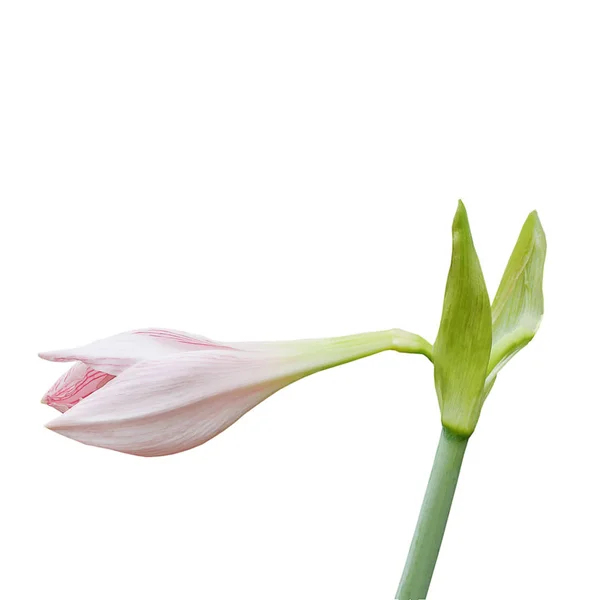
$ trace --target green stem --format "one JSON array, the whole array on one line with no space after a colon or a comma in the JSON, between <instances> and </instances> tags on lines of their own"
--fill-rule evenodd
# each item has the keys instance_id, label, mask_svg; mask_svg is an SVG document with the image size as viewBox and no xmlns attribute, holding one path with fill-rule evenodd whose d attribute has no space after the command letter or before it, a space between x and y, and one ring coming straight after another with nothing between
<instances>
[{"instance_id":1,"label":"green stem","mask_svg":"<svg viewBox=\"0 0 600 600\"><path fill-rule=\"evenodd\" d=\"M468 438L456 435L443 428L428 485L411 546L396 596L396 600L424 600L427 595L445 530L467 444Z\"/></svg>"}]
</instances>

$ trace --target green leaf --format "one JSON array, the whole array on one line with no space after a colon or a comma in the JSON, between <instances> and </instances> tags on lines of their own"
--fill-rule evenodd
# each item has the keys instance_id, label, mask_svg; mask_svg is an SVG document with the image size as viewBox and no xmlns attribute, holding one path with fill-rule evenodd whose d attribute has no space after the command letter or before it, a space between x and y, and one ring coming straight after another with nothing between
<instances>
[{"instance_id":1,"label":"green leaf","mask_svg":"<svg viewBox=\"0 0 600 600\"><path fill-rule=\"evenodd\" d=\"M501 281L492 306L492 325L493 339L485 395L489 393L501 368L520 350L529 343L537 331L541 322L544 306L542 285L544 265L546 253L546 238L536 210L526 219Z\"/></svg>"},{"instance_id":2,"label":"green leaf","mask_svg":"<svg viewBox=\"0 0 600 600\"><path fill-rule=\"evenodd\" d=\"M440 328L433 349L434 377L444 427L457 434L468 436L474 431L481 409L492 341L491 311L489 298L480 264L474 246L464 205L460 201L452 226L453 238L452 258L447 281Z\"/></svg>"}]
</instances>

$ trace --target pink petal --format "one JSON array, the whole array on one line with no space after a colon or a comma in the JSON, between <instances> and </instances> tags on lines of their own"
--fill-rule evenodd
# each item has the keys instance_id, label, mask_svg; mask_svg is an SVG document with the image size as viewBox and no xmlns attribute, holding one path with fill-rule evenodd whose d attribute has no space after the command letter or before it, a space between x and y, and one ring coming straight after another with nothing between
<instances>
[{"instance_id":1,"label":"pink petal","mask_svg":"<svg viewBox=\"0 0 600 600\"><path fill-rule=\"evenodd\" d=\"M56 382L44 396L41 401L63 412L71 408L81 400L101 388L115 377L106 373L89 368L83 363L77 363L60 378Z\"/></svg>"},{"instance_id":2,"label":"pink petal","mask_svg":"<svg viewBox=\"0 0 600 600\"><path fill-rule=\"evenodd\" d=\"M56 351L43 352L38 355L42 358L50 361L63 362L80 361L94 369L115 375L141 361L155 359L179 352L201 350L222 349L228 347L207 338L173 330L163 329L146 329L128 332L102 339L81 347Z\"/></svg>"}]
</instances>

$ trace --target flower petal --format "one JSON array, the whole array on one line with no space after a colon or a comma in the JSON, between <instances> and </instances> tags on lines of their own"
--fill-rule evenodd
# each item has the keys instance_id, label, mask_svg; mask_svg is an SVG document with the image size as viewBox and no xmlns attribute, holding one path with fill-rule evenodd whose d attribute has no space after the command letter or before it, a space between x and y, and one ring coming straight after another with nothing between
<instances>
[{"instance_id":1,"label":"flower petal","mask_svg":"<svg viewBox=\"0 0 600 600\"><path fill-rule=\"evenodd\" d=\"M92 368L116 375L140 361L155 359L178 352L204 349L227 348L221 344L204 337L173 330L163 329L145 329L123 333L96 341L81 347L56 351L43 352L38 355L42 358L50 361L63 362L80 361Z\"/></svg>"},{"instance_id":2,"label":"flower petal","mask_svg":"<svg viewBox=\"0 0 600 600\"><path fill-rule=\"evenodd\" d=\"M70 369L59 379L56 382L44 396L42 402L62 412L71 408L81 400L101 388L114 378L114 376L106 373L89 368L83 363L79 362Z\"/></svg>"}]
</instances>

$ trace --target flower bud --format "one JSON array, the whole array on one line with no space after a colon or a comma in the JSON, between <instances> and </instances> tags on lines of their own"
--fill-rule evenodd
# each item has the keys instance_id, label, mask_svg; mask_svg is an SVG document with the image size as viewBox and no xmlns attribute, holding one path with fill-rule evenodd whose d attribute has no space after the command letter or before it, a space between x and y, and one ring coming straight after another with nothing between
<instances>
[{"instance_id":1,"label":"flower bud","mask_svg":"<svg viewBox=\"0 0 600 600\"><path fill-rule=\"evenodd\" d=\"M59 406L67 411L46 426L50 429L84 443L142 456L159 456L183 451L200 445L226 429L251 409L278 390L310 374L386 350L430 355L431 346L419 336L396 329L336 338L285 342L222 343L172 330L143 330L121 334L75 349L43 353L40 357L55 361L79 361L75 375L63 378L53 387L52 393L68 399ZM104 377L102 388L81 390L71 384L73 379L88 377L86 368Z\"/></svg>"}]
</instances>

